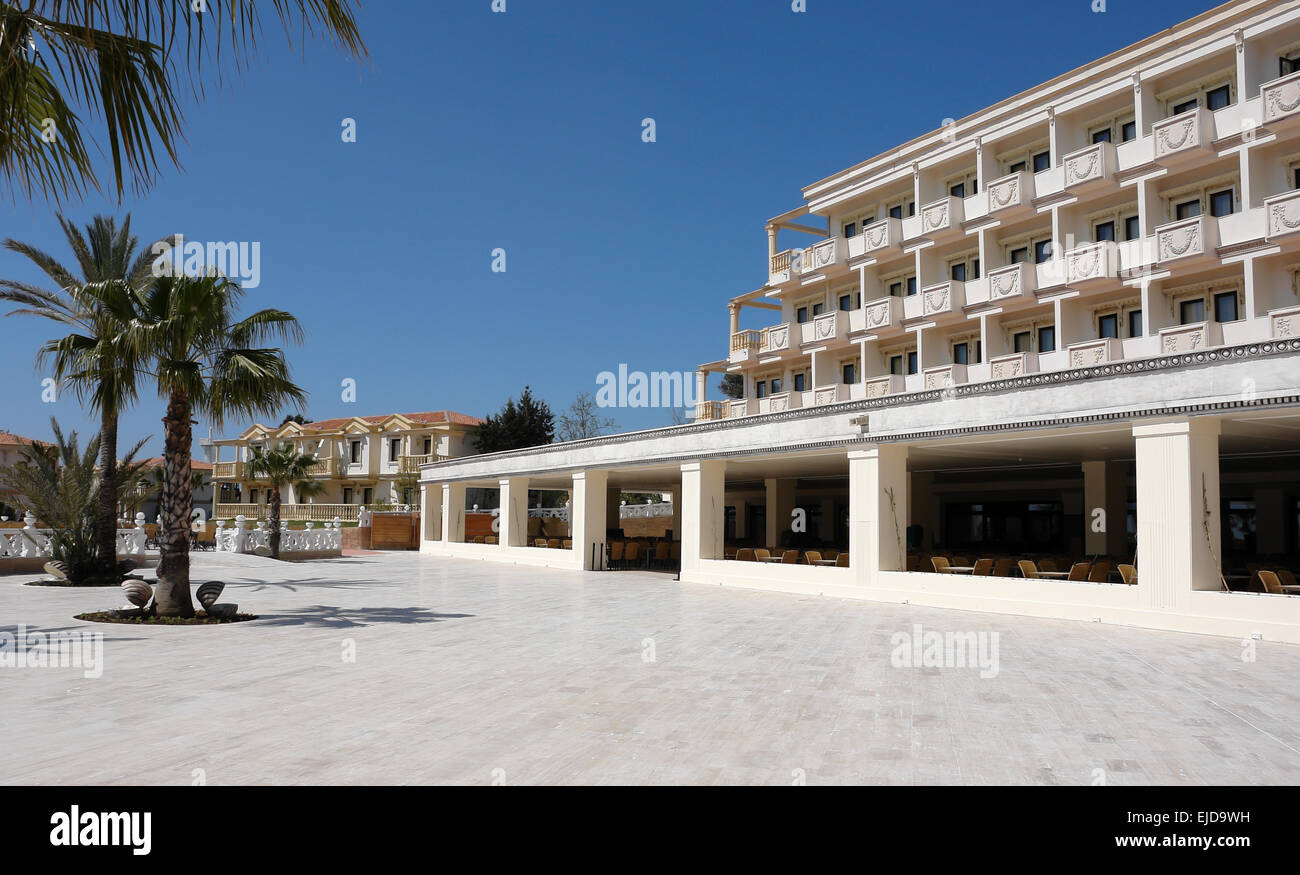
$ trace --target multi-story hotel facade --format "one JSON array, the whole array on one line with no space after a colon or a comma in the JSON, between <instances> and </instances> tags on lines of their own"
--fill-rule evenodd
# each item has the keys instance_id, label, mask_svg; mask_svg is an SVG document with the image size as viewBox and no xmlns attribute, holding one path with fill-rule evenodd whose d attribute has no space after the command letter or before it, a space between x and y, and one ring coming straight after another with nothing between
<instances>
[{"instance_id":1,"label":"multi-story hotel facade","mask_svg":"<svg viewBox=\"0 0 1300 875\"><path fill-rule=\"evenodd\" d=\"M762 287L731 299L726 356L699 368L699 398L712 374L737 375L745 397L699 402L695 424L424 465L425 552L577 568L597 565L618 489L671 490L679 497L682 580L1300 641L1300 598L1255 591L1234 572L1294 562L1300 548L1300 2L1241 0L1213 10L804 188L802 205L769 221ZM1137 567L1136 583L939 574L926 561L940 553L1105 557ZM810 513L821 542L844 541L848 568L739 562L728 559L733 544L788 545ZM530 488L571 490L573 551L528 549L519 518ZM502 513L500 544L463 544L464 490L470 486L500 488ZM768 316L769 324L744 327L752 316ZM782 247L791 234L810 241Z\"/></svg>"},{"instance_id":2,"label":"multi-story hotel facade","mask_svg":"<svg viewBox=\"0 0 1300 875\"><path fill-rule=\"evenodd\" d=\"M286 444L317 459L312 478L321 488L309 497L299 495L293 483L282 489L282 519L356 522L360 509L381 504L416 506L420 497L417 482L420 465L475 453L473 438L482 420L465 414L445 411L344 417L303 424L291 420L278 427L255 424L235 438L214 440L208 444L213 466L213 519L232 519L240 514L250 519L265 519L270 484L252 475L247 464L257 449L274 449Z\"/></svg>"}]
</instances>

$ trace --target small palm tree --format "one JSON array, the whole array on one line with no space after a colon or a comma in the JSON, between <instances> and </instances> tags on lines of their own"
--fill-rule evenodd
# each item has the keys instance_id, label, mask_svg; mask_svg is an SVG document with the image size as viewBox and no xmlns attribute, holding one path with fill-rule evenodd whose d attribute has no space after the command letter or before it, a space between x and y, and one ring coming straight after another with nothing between
<instances>
[{"instance_id":1,"label":"small palm tree","mask_svg":"<svg viewBox=\"0 0 1300 875\"><path fill-rule=\"evenodd\" d=\"M131 232L129 214L119 227L113 217L98 216L83 230L62 216L57 219L75 258L80 276L35 246L8 238L2 246L27 258L55 284L54 290L15 280L0 280L0 300L19 305L7 315L32 315L58 323L72 333L45 343L38 351L37 367L52 364L53 378L72 387L78 397L100 415L100 488L97 496L99 552L110 564L116 542L117 483L117 427L119 415L136 399L139 362L117 341L135 316L136 293L152 280L154 253L171 238L164 238L136 255L138 240Z\"/></svg>"},{"instance_id":2,"label":"small palm tree","mask_svg":"<svg viewBox=\"0 0 1300 875\"><path fill-rule=\"evenodd\" d=\"M292 483L300 496L314 491L312 487L317 484L310 479L312 469L317 463L316 455L299 453L292 445L285 443L275 450L256 449L247 465L248 479L268 481L270 490L268 499L270 532L269 537L272 558L279 559L280 545L281 488Z\"/></svg>"},{"instance_id":3,"label":"small palm tree","mask_svg":"<svg viewBox=\"0 0 1300 875\"><path fill-rule=\"evenodd\" d=\"M307 395L293 380L282 349L261 346L268 341L301 342L302 328L292 314L268 308L237 320L236 313L243 290L234 281L218 276L193 277L165 275L157 278L139 300L139 317L121 339L133 355L149 362L160 396L168 400L164 420L163 488L161 498L160 560L155 598L158 616L192 616L194 611L189 582L189 525L193 502L191 483L192 416L199 412L218 427L229 413L250 417L274 415L290 404L302 407Z\"/></svg>"}]
</instances>

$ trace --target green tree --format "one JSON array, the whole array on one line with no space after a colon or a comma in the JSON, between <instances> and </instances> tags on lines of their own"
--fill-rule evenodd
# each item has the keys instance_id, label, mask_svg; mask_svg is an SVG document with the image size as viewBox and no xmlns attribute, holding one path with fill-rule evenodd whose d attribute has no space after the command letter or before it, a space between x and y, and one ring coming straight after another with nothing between
<instances>
[{"instance_id":1,"label":"green tree","mask_svg":"<svg viewBox=\"0 0 1300 875\"><path fill-rule=\"evenodd\" d=\"M255 449L247 465L248 479L265 481L269 483L268 509L269 513L269 536L271 557L278 560L280 555L281 487L292 484L296 486L300 493L310 490L312 468L318 463L315 454L300 454L291 444L283 443L275 450L260 448Z\"/></svg>"},{"instance_id":2,"label":"green tree","mask_svg":"<svg viewBox=\"0 0 1300 875\"><path fill-rule=\"evenodd\" d=\"M719 391L727 397L733 399L744 399L744 382L742 377L738 374L727 373L723 375L722 379L718 386Z\"/></svg>"},{"instance_id":3,"label":"green tree","mask_svg":"<svg viewBox=\"0 0 1300 875\"><path fill-rule=\"evenodd\" d=\"M611 418L601 416L594 396L589 392L581 392L567 410L558 417L557 439L561 441L578 440L597 436L617 428L615 421Z\"/></svg>"},{"instance_id":4,"label":"green tree","mask_svg":"<svg viewBox=\"0 0 1300 875\"><path fill-rule=\"evenodd\" d=\"M546 445L553 442L554 432L554 416L546 402L533 398L530 387L526 386L517 403L510 398L497 414L486 416L476 435L476 447L480 453L487 453Z\"/></svg>"},{"instance_id":5,"label":"green tree","mask_svg":"<svg viewBox=\"0 0 1300 875\"><path fill-rule=\"evenodd\" d=\"M280 424L281 427L291 422L292 422L302 425L306 425L307 421L304 415L300 413L285 415Z\"/></svg>"},{"instance_id":6,"label":"green tree","mask_svg":"<svg viewBox=\"0 0 1300 875\"><path fill-rule=\"evenodd\" d=\"M182 102L187 93L199 98L228 71L243 73L263 32L260 11L272 7L286 36L325 37L358 59L366 54L356 23L357 0L205 0L202 10L187 0L0 0L0 178L9 190L44 194L56 200L100 188L90 157L94 150L111 155L114 185L119 201L128 179L140 194L152 186L162 161L180 167L179 142L184 136ZM82 121L86 117L103 121L102 143Z\"/></svg>"},{"instance_id":7,"label":"green tree","mask_svg":"<svg viewBox=\"0 0 1300 875\"><path fill-rule=\"evenodd\" d=\"M292 379L282 348L262 346L269 342L302 342L302 326L286 311L267 308L236 321L237 306L244 293L237 283L220 276L192 277L167 275L157 278L140 300L140 316L121 341L150 362L160 396L168 400L164 421L164 486L161 502L160 562L155 596L158 616L192 616L194 611L189 584L188 528L193 506L191 486L192 416L198 412L219 427L230 414L244 417L271 416L291 403L302 407L307 395Z\"/></svg>"},{"instance_id":8,"label":"green tree","mask_svg":"<svg viewBox=\"0 0 1300 875\"><path fill-rule=\"evenodd\" d=\"M2 246L29 259L56 285L54 290L15 280L0 280L0 300L19 305L7 315L34 315L57 323L72 333L45 343L38 352L37 366L51 365L54 379L71 386L79 400L98 413L100 420L99 446L102 475L97 496L99 555L111 558L115 549L118 482L117 465L117 429L119 416L137 398L139 358L117 341L135 316L136 293L151 282L155 247L171 238L165 238L136 255L138 239L130 233L131 216L127 215L119 228L113 217L98 216L83 230L61 215L57 219L76 261L79 276L47 253L27 243L7 238Z\"/></svg>"}]
</instances>

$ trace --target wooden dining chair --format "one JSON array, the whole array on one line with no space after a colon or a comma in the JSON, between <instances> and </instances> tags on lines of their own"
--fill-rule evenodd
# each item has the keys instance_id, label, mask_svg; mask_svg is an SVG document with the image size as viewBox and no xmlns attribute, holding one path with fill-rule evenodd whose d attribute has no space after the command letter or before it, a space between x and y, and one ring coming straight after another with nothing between
<instances>
[{"instance_id":1,"label":"wooden dining chair","mask_svg":"<svg viewBox=\"0 0 1300 875\"><path fill-rule=\"evenodd\" d=\"M960 556L953 556L950 561L950 565L961 567L971 567L971 562L968 557Z\"/></svg>"},{"instance_id":2,"label":"wooden dining chair","mask_svg":"<svg viewBox=\"0 0 1300 875\"><path fill-rule=\"evenodd\" d=\"M820 552L816 551L807 551L805 554L805 562L809 565L815 565L822 560L822 556Z\"/></svg>"},{"instance_id":3,"label":"wooden dining chair","mask_svg":"<svg viewBox=\"0 0 1300 875\"><path fill-rule=\"evenodd\" d=\"M1118 569L1123 583L1127 585L1136 585L1138 581L1137 574L1137 570L1134 565L1126 564L1119 564Z\"/></svg>"},{"instance_id":4,"label":"wooden dining chair","mask_svg":"<svg viewBox=\"0 0 1300 875\"><path fill-rule=\"evenodd\" d=\"M991 576L994 568L994 560L985 558L977 560L974 565L973 576Z\"/></svg>"},{"instance_id":5,"label":"wooden dining chair","mask_svg":"<svg viewBox=\"0 0 1300 875\"><path fill-rule=\"evenodd\" d=\"M670 546L668 542L663 541L655 543L654 556L654 560L657 565L660 564L666 566L669 560L670 554Z\"/></svg>"},{"instance_id":6,"label":"wooden dining chair","mask_svg":"<svg viewBox=\"0 0 1300 875\"><path fill-rule=\"evenodd\" d=\"M611 568L621 567L624 559L625 549L625 543L621 541L612 541L609 546L609 564Z\"/></svg>"},{"instance_id":7,"label":"wooden dining chair","mask_svg":"<svg viewBox=\"0 0 1300 875\"><path fill-rule=\"evenodd\" d=\"M846 568L850 567L849 562L849 552L841 552L836 558L836 567L842 568Z\"/></svg>"},{"instance_id":8,"label":"wooden dining chair","mask_svg":"<svg viewBox=\"0 0 1300 875\"><path fill-rule=\"evenodd\" d=\"M1274 572L1278 577L1280 582L1283 587L1294 587L1297 585L1295 576L1290 570L1279 568Z\"/></svg>"},{"instance_id":9,"label":"wooden dining chair","mask_svg":"<svg viewBox=\"0 0 1300 875\"><path fill-rule=\"evenodd\" d=\"M769 550L764 548L755 548L753 552L756 560L762 562L766 562L771 558L771 554Z\"/></svg>"},{"instance_id":10,"label":"wooden dining chair","mask_svg":"<svg viewBox=\"0 0 1300 875\"><path fill-rule=\"evenodd\" d=\"M785 550L782 555L781 564L798 564L799 556L799 550Z\"/></svg>"},{"instance_id":11,"label":"wooden dining chair","mask_svg":"<svg viewBox=\"0 0 1300 875\"><path fill-rule=\"evenodd\" d=\"M1088 581L1089 575L1091 568L1091 564L1087 562L1077 562L1072 565L1067 579L1071 581Z\"/></svg>"},{"instance_id":12,"label":"wooden dining chair","mask_svg":"<svg viewBox=\"0 0 1300 875\"><path fill-rule=\"evenodd\" d=\"M758 561L753 548L740 548L735 557L737 561L746 561L751 562Z\"/></svg>"},{"instance_id":13,"label":"wooden dining chair","mask_svg":"<svg viewBox=\"0 0 1300 875\"><path fill-rule=\"evenodd\" d=\"M1273 571L1261 569L1257 574L1265 593L1274 594L1284 594L1280 580L1277 573Z\"/></svg>"},{"instance_id":14,"label":"wooden dining chair","mask_svg":"<svg viewBox=\"0 0 1300 875\"><path fill-rule=\"evenodd\" d=\"M561 549L572 549L573 544L572 540L568 539L562 539L561 544Z\"/></svg>"},{"instance_id":15,"label":"wooden dining chair","mask_svg":"<svg viewBox=\"0 0 1300 875\"><path fill-rule=\"evenodd\" d=\"M999 577L1011 577L1012 571L1014 567L1014 563L1012 559L1008 558L1000 558L995 561L992 576Z\"/></svg>"},{"instance_id":16,"label":"wooden dining chair","mask_svg":"<svg viewBox=\"0 0 1300 875\"><path fill-rule=\"evenodd\" d=\"M1032 560L1021 559L1018 563L1022 576L1026 579L1040 579L1038 572L1038 568Z\"/></svg>"},{"instance_id":17,"label":"wooden dining chair","mask_svg":"<svg viewBox=\"0 0 1300 875\"><path fill-rule=\"evenodd\" d=\"M1108 560L1098 560L1091 568L1087 578L1088 582L1107 582L1110 572L1115 569L1113 563Z\"/></svg>"},{"instance_id":18,"label":"wooden dining chair","mask_svg":"<svg viewBox=\"0 0 1300 875\"><path fill-rule=\"evenodd\" d=\"M950 574L950 564L947 558L940 556L933 556L931 560L935 572L941 574Z\"/></svg>"}]
</instances>

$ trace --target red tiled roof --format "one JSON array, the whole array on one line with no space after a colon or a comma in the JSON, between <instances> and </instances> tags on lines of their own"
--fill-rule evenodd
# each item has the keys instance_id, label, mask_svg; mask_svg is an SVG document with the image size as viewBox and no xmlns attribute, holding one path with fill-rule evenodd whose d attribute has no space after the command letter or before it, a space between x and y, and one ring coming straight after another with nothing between
<instances>
[{"instance_id":1,"label":"red tiled roof","mask_svg":"<svg viewBox=\"0 0 1300 875\"><path fill-rule=\"evenodd\" d=\"M482 419L454 411L444 410L427 412L396 414L417 423L430 424L448 423L471 426L482 425ZM326 431L336 429L344 425L355 417L340 417L304 424L303 429L314 431ZM368 423L379 423L395 414L356 417Z\"/></svg>"},{"instance_id":2,"label":"red tiled roof","mask_svg":"<svg viewBox=\"0 0 1300 875\"><path fill-rule=\"evenodd\" d=\"M0 431L0 446L21 446L26 445L53 446L48 442L13 434L8 432Z\"/></svg>"}]
</instances>

